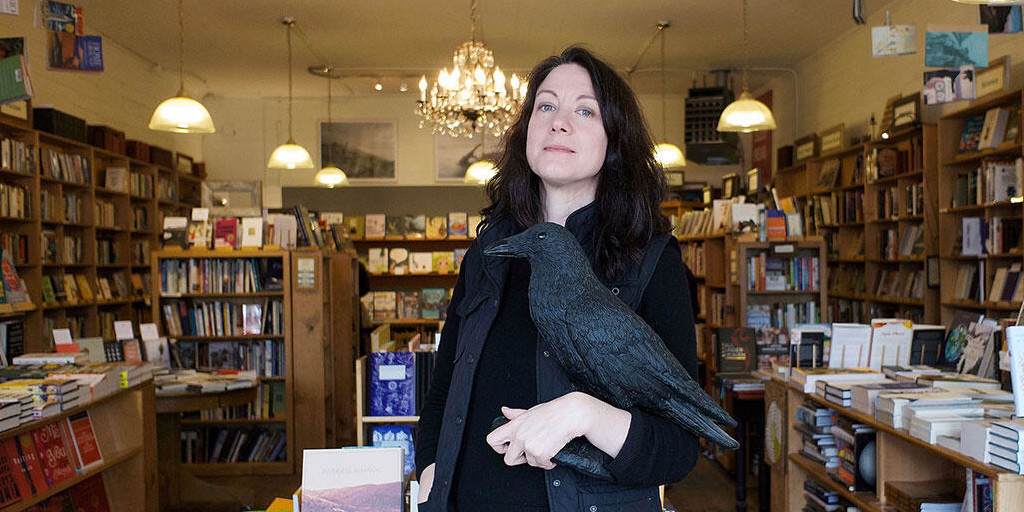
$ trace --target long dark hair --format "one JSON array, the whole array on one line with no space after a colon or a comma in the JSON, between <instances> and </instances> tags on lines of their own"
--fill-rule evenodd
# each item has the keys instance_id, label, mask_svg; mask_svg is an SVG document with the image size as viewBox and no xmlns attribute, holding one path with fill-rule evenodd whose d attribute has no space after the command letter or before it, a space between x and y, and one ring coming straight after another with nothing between
<instances>
[{"instance_id":1,"label":"long dark hair","mask_svg":"<svg viewBox=\"0 0 1024 512\"><path fill-rule=\"evenodd\" d=\"M540 179L532 171L526 157L527 133L537 89L554 68L568 64L577 64L588 72L594 88L608 142L605 159L599 172L596 194L596 222L597 262L606 279L616 278L628 265L639 262L644 247L653 235L666 232L671 227L659 208L666 186L663 170L653 157L654 145L637 99L632 90L612 67L585 48L571 45L559 55L546 58L531 71L528 80L528 88L517 120L504 136L497 174L486 184L486 192L491 203L481 211L489 223L508 217L526 228L544 220L540 194Z\"/></svg>"}]
</instances>

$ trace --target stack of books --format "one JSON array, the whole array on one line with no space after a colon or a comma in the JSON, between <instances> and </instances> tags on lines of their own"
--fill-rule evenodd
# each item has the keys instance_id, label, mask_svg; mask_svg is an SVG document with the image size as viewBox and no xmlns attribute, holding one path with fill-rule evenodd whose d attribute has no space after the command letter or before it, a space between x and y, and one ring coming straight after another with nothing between
<instances>
[{"instance_id":1,"label":"stack of books","mask_svg":"<svg viewBox=\"0 0 1024 512\"><path fill-rule=\"evenodd\" d=\"M816 388L817 381L822 380L829 382L835 382L871 379L880 379L884 377L884 374L865 368L851 367L853 368L793 368L790 377L790 382L796 385L806 393L814 393Z\"/></svg>"},{"instance_id":2,"label":"stack of books","mask_svg":"<svg viewBox=\"0 0 1024 512\"><path fill-rule=\"evenodd\" d=\"M864 383L854 383L851 389L851 403L850 407L858 411L874 416L876 399L881 392L923 390L931 389L923 385L912 382L898 382L889 380Z\"/></svg>"},{"instance_id":3,"label":"stack of books","mask_svg":"<svg viewBox=\"0 0 1024 512\"><path fill-rule=\"evenodd\" d=\"M870 379L846 381L840 381L818 380L816 383L816 394L824 398L828 401L844 407L850 407L852 404L852 399L853 387L857 385L867 385L882 382L889 382L887 379L875 377Z\"/></svg>"},{"instance_id":4,"label":"stack of books","mask_svg":"<svg viewBox=\"0 0 1024 512\"><path fill-rule=\"evenodd\" d=\"M936 504L949 504L950 511L959 511L963 501L964 486L962 481L955 480L936 480L932 481L894 481L886 482L885 487L886 503L899 512L945 512L948 508Z\"/></svg>"},{"instance_id":5,"label":"stack of books","mask_svg":"<svg viewBox=\"0 0 1024 512\"><path fill-rule=\"evenodd\" d=\"M803 443L800 453L821 464L827 469L835 469L841 464L835 438L832 432L832 426L837 420L838 416L832 409L825 407L817 407L809 402L797 408L796 421L793 427L801 433Z\"/></svg>"},{"instance_id":6,"label":"stack of books","mask_svg":"<svg viewBox=\"0 0 1024 512\"><path fill-rule=\"evenodd\" d=\"M977 401L963 395L949 391L935 390L930 391L892 392L878 394L875 406L875 416L877 420L895 428L905 428L909 427L908 409L912 406L916 408L930 407L934 410L942 408L954 408L964 406L973 406Z\"/></svg>"},{"instance_id":7,"label":"stack of books","mask_svg":"<svg viewBox=\"0 0 1024 512\"><path fill-rule=\"evenodd\" d=\"M1024 474L1024 444L1021 443L1024 436L1024 419L1016 419L1009 421L998 421L991 423L988 449L990 456L990 464L1020 474Z\"/></svg>"},{"instance_id":8,"label":"stack of books","mask_svg":"<svg viewBox=\"0 0 1024 512\"><path fill-rule=\"evenodd\" d=\"M840 416L831 430L835 437L836 445L840 457L838 466L828 471L833 478L846 486L849 491L857 492L874 490L875 483L864 478L864 473L860 468L861 453L870 446L874 446L876 440L875 429L868 425L855 423L850 419Z\"/></svg>"}]
</instances>

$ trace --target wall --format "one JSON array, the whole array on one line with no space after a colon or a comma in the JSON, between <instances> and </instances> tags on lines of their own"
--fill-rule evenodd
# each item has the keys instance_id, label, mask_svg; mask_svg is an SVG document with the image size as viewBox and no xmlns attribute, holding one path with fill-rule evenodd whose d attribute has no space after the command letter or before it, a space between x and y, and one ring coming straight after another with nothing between
<instances>
[{"instance_id":1,"label":"wall","mask_svg":"<svg viewBox=\"0 0 1024 512\"><path fill-rule=\"evenodd\" d=\"M889 5L892 24L916 24L917 54L895 57L875 58L871 56L870 26L884 25L884 11L870 18L867 25L856 26L851 23L851 28L816 53L797 64L799 103L798 131L789 130L783 116L789 115L791 119L796 115L784 105L793 105L792 78L780 77L772 82L778 107L776 113L780 126L773 141L775 145L784 145L811 132L817 133L843 122L848 137L868 134L871 113L880 121L887 98L900 94L910 94L921 91L923 82L925 33L928 24L941 25L969 25L979 23L978 7L955 3L947 0L902 0ZM1010 89L1020 88L1024 81L1024 34L1009 35L991 35L989 39L989 60L1009 54L1012 67ZM967 103L962 102L936 106L922 106L922 117L925 123L933 123L944 113L963 108ZM781 93L789 86L789 94Z\"/></svg>"},{"instance_id":2,"label":"wall","mask_svg":"<svg viewBox=\"0 0 1024 512\"><path fill-rule=\"evenodd\" d=\"M154 109L163 100L177 92L178 80L175 63L174 72L161 71L155 63L150 62L108 38L103 37L104 71L99 73L85 72L53 71L46 69L47 43L47 31L35 24L34 10L40 3L21 0L19 15L0 15L0 32L6 37L24 37L31 79L35 91L34 106L50 105L57 109L82 118L89 124L106 125L125 132L127 138L138 140L192 156L197 161L203 161L203 143L200 135L181 135L148 130L148 123ZM205 92L196 86L192 93L199 95ZM86 30L91 35L104 35L91 32L87 23Z\"/></svg>"}]
</instances>

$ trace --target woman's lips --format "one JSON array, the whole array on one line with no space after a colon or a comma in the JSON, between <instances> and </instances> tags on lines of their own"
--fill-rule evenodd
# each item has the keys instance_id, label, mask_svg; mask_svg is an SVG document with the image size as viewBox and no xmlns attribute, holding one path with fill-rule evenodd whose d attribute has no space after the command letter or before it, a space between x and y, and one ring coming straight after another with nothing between
<instances>
[{"instance_id":1,"label":"woman's lips","mask_svg":"<svg viewBox=\"0 0 1024 512\"><path fill-rule=\"evenodd\" d=\"M547 146L543 149L546 151L558 152L571 153L575 153L572 149L565 146L555 145L553 146Z\"/></svg>"}]
</instances>

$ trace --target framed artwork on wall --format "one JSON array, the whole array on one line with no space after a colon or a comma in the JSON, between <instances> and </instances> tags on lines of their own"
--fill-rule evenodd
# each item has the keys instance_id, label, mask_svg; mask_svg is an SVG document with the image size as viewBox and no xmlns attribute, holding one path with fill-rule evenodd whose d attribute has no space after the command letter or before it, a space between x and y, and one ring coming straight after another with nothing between
<instances>
[{"instance_id":1,"label":"framed artwork on wall","mask_svg":"<svg viewBox=\"0 0 1024 512\"><path fill-rule=\"evenodd\" d=\"M499 149L500 139L488 134L477 134L472 138L457 138L446 135L435 135L435 159L436 173L435 178L437 182L463 182L468 167L481 159L486 159L496 163L500 154Z\"/></svg>"},{"instance_id":2,"label":"framed artwork on wall","mask_svg":"<svg viewBox=\"0 0 1024 512\"><path fill-rule=\"evenodd\" d=\"M396 164L397 154L397 138L396 123L392 121L335 121L330 123L320 122L320 155L321 167L329 163L343 170L351 180L382 181L397 182Z\"/></svg>"}]
</instances>

